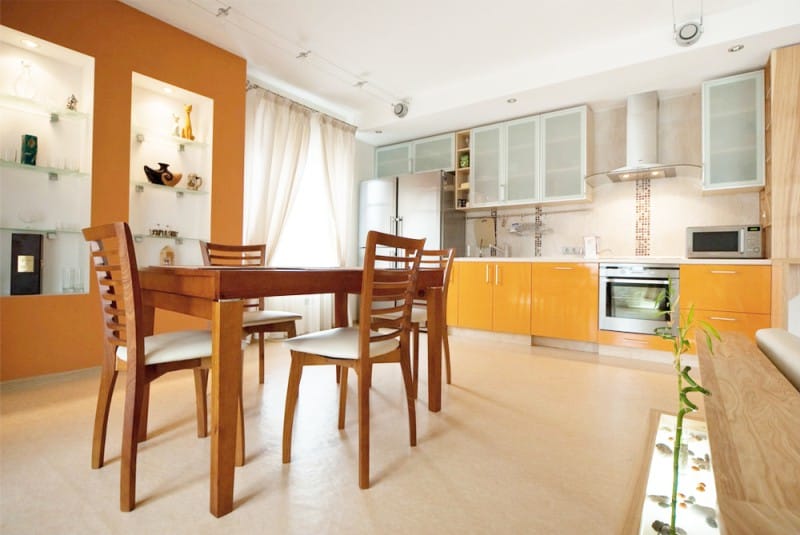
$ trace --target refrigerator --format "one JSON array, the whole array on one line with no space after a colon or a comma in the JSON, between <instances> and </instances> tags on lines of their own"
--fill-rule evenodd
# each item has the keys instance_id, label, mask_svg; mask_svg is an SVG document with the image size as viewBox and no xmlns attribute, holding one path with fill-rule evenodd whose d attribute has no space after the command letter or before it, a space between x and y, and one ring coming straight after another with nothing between
<instances>
[{"instance_id":1,"label":"refrigerator","mask_svg":"<svg viewBox=\"0 0 800 535\"><path fill-rule=\"evenodd\" d=\"M465 213L455 209L454 173L436 171L432 172L363 180L360 184L359 207L359 265L363 264L364 248L368 231L373 230L414 238L426 237L425 249L456 248L456 256L465 256Z\"/></svg>"}]
</instances>

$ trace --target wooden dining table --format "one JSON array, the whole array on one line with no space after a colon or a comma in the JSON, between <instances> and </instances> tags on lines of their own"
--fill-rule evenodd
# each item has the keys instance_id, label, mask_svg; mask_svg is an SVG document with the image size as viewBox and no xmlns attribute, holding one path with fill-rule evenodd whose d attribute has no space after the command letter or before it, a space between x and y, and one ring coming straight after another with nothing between
<instances>
[{"instance_id":1,"label":"wooden dining table","mask_svg":"<svg viewBox=\"0 0 800 535\"><path fill-rule=\"evenodd\" d=\"M211 394L210 512L217 518L231 512L233 507L238 398L241 390L242 368L241 340L243 300L261 297L313 294L334 294L334 326L348 326L347 295L361 293L362 268L276 268L189 266L153 266L140 269L140 279L147 331L152 332L155 309L165 309L211 320L213 342ZM427 300L428 328L428 409L437 413L441 408L441 357L444 305L442 296L443 269L420 269L418 280L418 293Z\"/></svg>"}]
</instances>

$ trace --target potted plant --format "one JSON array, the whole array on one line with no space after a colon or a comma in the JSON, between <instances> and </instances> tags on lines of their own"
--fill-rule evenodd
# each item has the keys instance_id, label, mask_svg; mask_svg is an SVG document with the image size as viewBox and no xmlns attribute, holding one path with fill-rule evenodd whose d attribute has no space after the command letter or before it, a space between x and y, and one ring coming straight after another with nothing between
<instances>
[{"instance_id":1,"label":"potted plant","mask_svg":"<svg viewBox=\"0 0 800 535\"><path fill-rule=\"evenodd\" d=\"M678 483L682 441L683 423L685 415L697 410L697 406L689 399L688 395L695 392L704 395L712 395L709 391L696 382L690 375L691 367L682 365L681 358L691 347L691 333L698 329L704 334L709 350L713 352L713 338L720 340L720 335L710 323L695 318L693 304L685 316L680 315L679 296L673 293L671 281L667 289L662 292L657 301L659 303L666 299L669 303L669 311L664 313L669 315L669 325L657 328L655 334L672 342L673 362L677 380L678 411L676 417L676 429L672 447L673 460L672 488L670 506L670 521L668 525L658 521L653 522L652 527L656 532L674 535L678 534L676 522Z\"/></svg>"}]
</instances>

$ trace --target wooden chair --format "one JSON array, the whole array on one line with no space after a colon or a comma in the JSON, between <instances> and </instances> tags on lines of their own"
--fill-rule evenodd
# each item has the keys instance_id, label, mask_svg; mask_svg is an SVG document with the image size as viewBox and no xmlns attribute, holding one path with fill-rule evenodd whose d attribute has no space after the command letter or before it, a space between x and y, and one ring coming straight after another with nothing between
<instances>
[{"instance_id":1,"label":"wooden chair","mask_svg":"<svg viewBox=\"0 0 800 535\"><path fill-rule=\"evenodd\" d=\"M369 420L370 416L369 389L373 364L394 362L400 364L407 399L410 440L411 447L416 445L416 423L415 404L411 390L412 386L409 351L410 317L424 239L412 239L370 231L367 237L360 303L359 325L355 327L338 328L307 334L288 340L284 343L290 348L291 360L286 398L283 433L283 463L290 463L293 420L298 397L303 367L309 365L332 365L341 367L338 427L344 429L348 368L354 369L357 375L359 444L359 487L364 489L369 487ZM395 318L384 318L375 315L386 311L399 313ZM390 248L381 250L399 251L395 254L375 252L380 245ZM382 267L396 264L401 268ZM379 308L385 304L391 308Z\"/></svg>"},{"instance_id":2,"label":"wooden chair","mask_svg":"<svg viewBox=\"0 0 800 535\"><path fill-rule=\"evenodd\" d=\"M271 332L286 332L288 338L296 337L296 320L302 319L302 315L290 312L264 309L264 298L245 302L245 309L243 319L243 327L245 334L257 336L259 345L259 369L258 374L259 384L263 384L265 375L265 356L264 333ZM266 245L230 245L200 241L201 249L205 265L264 266L266 257Z\"/></svg>"},{"instance_id":3,"label":"wooden chair","mask_svg":"<svg viewBox=\"0 0 800 535\"><path fill-rule=\"evenodd\" d=\"M419 365L419 338L420 326L427 323L427 303L425 299L416 298L412 307L411 320L411 326L413 341L413 357L412 372L414 397L416 398L418 393ZM421 269L429 268L444 269L443 282L442 302L446 304L447 300L449 283L455 254L455 248L437 250L423 250L420 266ZM442 317L443 323L441 327L447 384L451 384L451 369L449 343L447 328L446 307L445 305ZM388 314L381 315L387 317L396 316L398 313Z\"/></svg>"},{"instance_id":4,"label":"wooden chair","mask_svg":"<svg viewBox=\"0 0 800 535\"><path fill-rule=\"evenodd\" d=\"M194 370L198 437L207 436L206 386L212 348L211 332L207 330L184 330L145 336L145 325L153 319L146 318L143 310L138 270L131 232L126 222L119 222L110 224L83 229L84 238L90 243L92 261L98 284L103 323L103 356L100 385L94 424L92 451L92 468L101 468L104 463L104 453L109 409L118 372L122 370L127 373L125 396L120 475L120 510L128 511L134 510L138 443L146 438L150 383L165 373L178 370ZM242 411L240 396L239 412L237 464L242 464L244 443Z\"/></svg>"}]
</instances>

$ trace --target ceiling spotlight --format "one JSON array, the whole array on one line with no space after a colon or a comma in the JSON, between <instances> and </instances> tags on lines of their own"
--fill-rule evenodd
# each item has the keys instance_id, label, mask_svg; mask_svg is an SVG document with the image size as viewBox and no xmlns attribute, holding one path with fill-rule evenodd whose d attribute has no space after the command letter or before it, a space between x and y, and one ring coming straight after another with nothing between
<instances>
[{"instance_id":1,"label":"ceiling spotlight","mask_svg":"<svg viewBox=\"0 0 800 535\"><path fill-rule=\"evenodd\" d=\"M703 32L703 7L702 0L700 0L700 15L699 22L695 21L686 22L678 26L676 22L675 9L675 0L673 0L673 36L676 43L680 46L689 46L697 42L700 38Z\"/></svg>"},{"instance_id":2,"label":"ceiling spotlight","mask_svg":"<svg viewBox=\"0 0 800 535\"><path fill-rule=\"evenodd\" d=\"M311 51L309 50L304 50L306 51L301 51L296 57L296 59L305 59L309 57L311 53Z\"/></svg>"},{"instance_id":3,"label":"ceiling spotlight","mask_svg":"<svg viewBox=\"0 0 800 535\"><path fill-rule=\"evenodd\" d=\"M363 88L368 82L364 80L359 80L353 84L353 86L359 88Z\"/></svg>"},{"instance_id":4,"label":"ceiling spotlight","mask_svg":"<svg viewBox=\"0 0 800 535\"><path fill-rule=\"evenodd\" d=\"M383 132L384 131L379 129L374 131L375 134L382 134Z\"/></svg>"},{"instance_id":5,"label":"ceiling spotlight","mask_svg":"<svg viewBox=\"0 0 800 535\"><path fill-rule=\"evenodd\" d=\"M398 118L402 118L406 116L408 112L408 106L405 102L400 102L393 105L393 112Z\"/></svg>"},{"instance_id":6,"label":"ceiling spotlight","mask_svg":"<svg viewBox=\"0 0 800 535\"><path fill-rule=\"evenodd\" d=\"M218 8L217 12L215 16L218 17L227 17L231 9L231 6L229 6L225 8Z\"/></svg>"},{"instance_id":7,"label":"ceiling spotlight","mask_svg":"<svg viewBox=\"0 0 800 535\"><path fill-rule=\"evenodd\" d=\"M744 47L745 46L741 44L737 44L728 48L728 52L734 53L739 51L743 49Z\"/></svg>"},{"instance_id":8,"label":"ceiling spotlight","mask_svg":"<svg viewBox=\"0 0 800 535\"><path fill-rule=\"evenodd\" d=\"M21 42L25 47L32 49L38 48L39 44L31 40L27 39L22 39Z\"/></svg>"},{"instance_id":9,"label":"ceiling spotlight","mask_svg":"<svg viewBox=\"0 0 800 535\"><path fill-rule=\"evenodd\" d=\"M506 102L510 104L516 103L517 101L517 99L512 97L513 98L508 98Z\"/></svg>"}]
</instances>

